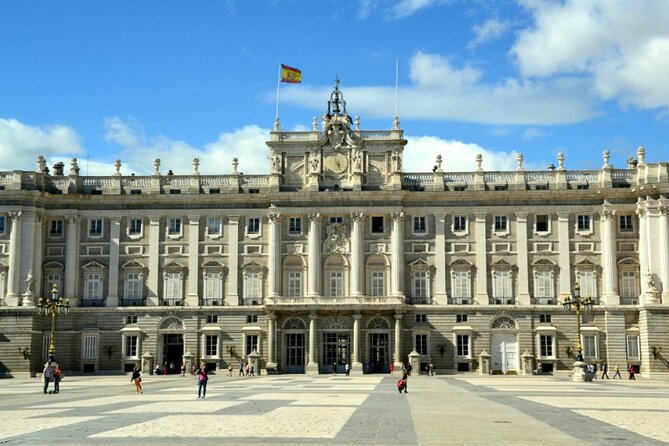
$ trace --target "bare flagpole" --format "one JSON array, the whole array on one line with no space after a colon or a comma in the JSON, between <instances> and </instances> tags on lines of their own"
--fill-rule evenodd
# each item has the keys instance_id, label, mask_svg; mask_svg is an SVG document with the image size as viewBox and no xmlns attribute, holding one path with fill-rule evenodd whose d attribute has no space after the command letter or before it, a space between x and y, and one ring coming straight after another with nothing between
<instances>
[{"instance_id":1,"label":"bare flagpole","mask_svg":"<svg viewBox=\"0 0 669 446\"><path fill-rule=\"evenodd\" d=\"M393 125L394 128L397 128L399 126L398 105L398 69L399 71L398 64L398 59L396 59L395 76L395 115Z\"/></svg>"},{"instance_id":2,"label":"bare flagpole","mask_svg":"<svg viewBox=\"0 0 669 446\"><path fill-rule=\"evenodd\" d=\"M281 63L280 61L279 65L276 94L276 110L274 128L276 130L278 130L279 124L279 97L281 78Z\"/></svg>"}]
</instances>

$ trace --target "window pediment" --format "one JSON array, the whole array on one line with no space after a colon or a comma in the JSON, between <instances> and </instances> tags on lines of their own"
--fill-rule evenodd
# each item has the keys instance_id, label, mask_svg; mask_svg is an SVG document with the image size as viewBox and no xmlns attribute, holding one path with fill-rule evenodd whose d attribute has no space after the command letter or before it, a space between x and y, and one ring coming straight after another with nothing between
<instances>
[{"instance_id":1,"label":"window pediment","mask_svg":"<svg viewBox=\"0 0 669 446\"><path fill-rule=\"evenodd\" d=\"M145 265L140 262L136 260L131 260L127 262L125 262L122 266L121 264L121 268L126 269L146 269Z\"/></svg>"},{"instance_id":2,"label":"window pediment","mask_svg":"<svg viewBox=\"0 0 669 446\"><path fill-rule=\"evenodd\" d=\"M87 270L92 270L96 269L98 270L102 270L106 269L106 266L96 261L91 261L81 266L83 267L80 268Z\"/></svg>"}]
</instances>

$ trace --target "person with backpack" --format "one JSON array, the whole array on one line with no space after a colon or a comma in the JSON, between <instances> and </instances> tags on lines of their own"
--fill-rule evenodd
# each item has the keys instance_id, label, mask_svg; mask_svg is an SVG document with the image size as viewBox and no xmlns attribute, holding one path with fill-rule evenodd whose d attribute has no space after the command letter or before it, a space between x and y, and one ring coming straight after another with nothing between
<instances>
[{"instance_id":1,"label":"person with backpack","mask_svg":"<svg viewBox=\"0 0 669 446\"><path fill-rule=\"evenodd\" d=\"M59 386L61 379L62 372L58 363L56 366L53 372L54 380L54 393L59 393Z\"/></svg>"},{"instance_id":2,"label":"person with backpack","mask_svg":"<svg viewBox=\"0 0 669 446\"><path fill-rule=\"evenodd\" d=\"M407 389L408 375L408 370L403 364L402 371L402 377L397 383L398 392L400 393L405 392L403 393L408 393Z\"/></svg>"}]
</instances>

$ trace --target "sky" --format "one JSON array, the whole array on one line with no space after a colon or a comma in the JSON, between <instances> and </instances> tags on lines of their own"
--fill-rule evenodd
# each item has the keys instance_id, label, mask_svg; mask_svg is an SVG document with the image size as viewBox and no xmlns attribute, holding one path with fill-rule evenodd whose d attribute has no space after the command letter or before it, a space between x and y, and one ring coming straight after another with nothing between
<instances>
[{"instance_id":1,"label":"sky","mask_svg":"<svg viewBox=\"0 0 669 446\"><path fill-rule=\"evenodd\" d=\"M566 169L601 169L603 150L610 150L613 167L626 168L626 159L644 145L648 162L669 162L669 0L571 0L555 1L525 0L197 0L67 0L2 0L0 12L0 170L36 170L36 157L43 154L49 165L77 157L82 175L111 175L116 158L122 160L121 174L152 174L154 158L161 158L161 173L191 174L193 157L199 157L201 174L231 173L233 156L239 158L239 172L262 174L270 172L267 142L275 118L279 63L302 69L302 84L279 84L279 117L283 130L310 130L313 118L323 116L338 75L349 115L360 117L362 130L389 130L397 111L406 140L403 169L407 172L430 172L437 154L443 156L443 171L474 171L476 154L482 154L485 171L516 169L516 154L523 153L525 170L544 170L563 151Z\"/></svg>"}]
</instances>

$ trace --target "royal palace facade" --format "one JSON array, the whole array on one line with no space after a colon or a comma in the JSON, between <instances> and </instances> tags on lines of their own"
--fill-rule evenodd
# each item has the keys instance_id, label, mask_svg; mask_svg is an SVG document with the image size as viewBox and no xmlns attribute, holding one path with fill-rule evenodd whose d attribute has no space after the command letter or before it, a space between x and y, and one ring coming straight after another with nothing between
<instances>
[{"instance_id":1,"label":"royal palace facade","mask_svg":"<svg viewBox=\"0 0 669 446\"><path fill-rule=\"evenodd\" d=\"M48 357L51 326L55 321L56 359L67 372L121 373L138 364L151 371L156 365L206 362L211 369L237 368L241 362L256 361L263 373L329 373L350 363L352 374L385 372L412 356L424 365L431 362L438 373L559 373L571 369L578 351L578 320L584 361L636 367L644 377L669 376L669 167L667 162L649 163L642 147L623 169L610 166L608 151L599 170L567 170L563 154L545 171L526 171L520 154L514 171L484 171L482 156L472 159L472 172L448 172L448 160L437 157L428 173L403 172L404 137L397 117L390 131L361 131L359 118L350 119L340 89L334 89L321 123L314 118L312 131L283 131L277 119L267 145L270 174L250 175L239 172L237 158L229 175L202 175L196 158L190 175L163 174L157 159L152 176L123 175L119 160L108 176L82 176L75 158L66 173L62 162L49 168L41 156L34 171L0 171L0 376L34 375ZM55 283L58 295L69 300L70 314L45 319L38 310L39 298L51 295ZM576 288L595 305L589 313L564 312L563 302Z\"/></svg>"}]
</instances>

